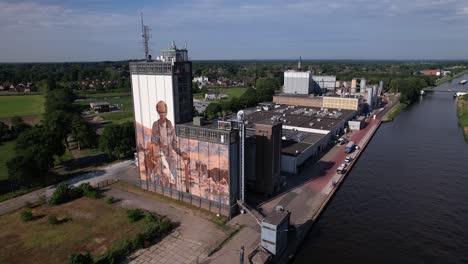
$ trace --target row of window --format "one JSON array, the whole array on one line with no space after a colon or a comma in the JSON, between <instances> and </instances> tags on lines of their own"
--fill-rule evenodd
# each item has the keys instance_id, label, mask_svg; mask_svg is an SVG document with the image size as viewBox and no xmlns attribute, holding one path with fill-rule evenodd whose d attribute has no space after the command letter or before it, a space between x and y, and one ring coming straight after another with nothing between
<instances>
[{"instance_id":1,"label":"row of window","mask_svg":"<svg viewBox=\"0 0 468 264\"><path fill-rule=\"evenodd\" d=\"M179 126L177 126L176 130L178 136L182 137L195 139L217 143L226 144L235 142L235 137L231 137L231 142L228 141L229 137L229 132L220 131L216 131L210 130L191 127Z\"/></svg>"}]
</instances>

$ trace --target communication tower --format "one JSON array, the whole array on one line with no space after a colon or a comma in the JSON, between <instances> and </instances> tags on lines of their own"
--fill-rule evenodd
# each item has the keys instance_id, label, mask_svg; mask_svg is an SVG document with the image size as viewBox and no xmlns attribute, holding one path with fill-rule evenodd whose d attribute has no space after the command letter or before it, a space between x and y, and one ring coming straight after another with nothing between
<instances>
[{"instance_id":1,"label":"communication tower","mask_svg":"<svg viewBox=\"0 0 468 264\"><path fill-rule=\"evenodd\" d=\"M145 59L148 60L150 59L149 50L150 29L149 26L145 25L144 26L143 17L143 12L141 12L141 18L142 36L143 42L145 55Z\"/></svg>"}]
</instances>

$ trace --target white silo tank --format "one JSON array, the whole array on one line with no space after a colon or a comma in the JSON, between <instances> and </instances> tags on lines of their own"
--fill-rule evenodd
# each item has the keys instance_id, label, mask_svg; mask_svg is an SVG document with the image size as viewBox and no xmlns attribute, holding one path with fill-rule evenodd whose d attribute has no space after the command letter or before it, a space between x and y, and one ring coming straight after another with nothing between
<instances>
[{"instance_id":1,"label":"white silo tank","mask_svg":"<svg viewBox=\"0 0 468 264\"><path fill-rule=\"evenodd\" d=\"M366 87L367 89L366 84L366 79L361 79L360 83L360 87L361 91L366 91Z\"/></svg>"},{"instance_id":2,"label":"white silo tank","mask_svg":"<svg viewBox=\"0 0 468 264\"><path fill-rule=\"evenodd\" d=\"M372 109L372 98L373 100L372 93L372 88L368 88L366 89L367 93L367 103L369 107L369 111L373 110Z\"/></svg>"}]
</instances>

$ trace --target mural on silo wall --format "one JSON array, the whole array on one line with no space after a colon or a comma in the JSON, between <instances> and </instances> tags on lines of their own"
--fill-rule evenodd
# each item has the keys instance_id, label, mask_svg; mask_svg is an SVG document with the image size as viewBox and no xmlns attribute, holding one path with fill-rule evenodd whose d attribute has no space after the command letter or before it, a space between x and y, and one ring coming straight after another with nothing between
<instances>
[{"instance_id":1,"label":"mural on silo wall","mask_svg":"<svg viewBox=\"0 0 468 264\"><path fill-rule=\"evenodd\" d=\"M133 75L132 79L135 111L135 120L140 177L142 181L147 183L149 191L152 185L168 188L193 195L222 204L229 205L229 146L227 145L196 140L176 136L174 120L174 107L171 76L149 75ZM148 83L152 86L150 90Z\"/></svg>"}]
</instances>

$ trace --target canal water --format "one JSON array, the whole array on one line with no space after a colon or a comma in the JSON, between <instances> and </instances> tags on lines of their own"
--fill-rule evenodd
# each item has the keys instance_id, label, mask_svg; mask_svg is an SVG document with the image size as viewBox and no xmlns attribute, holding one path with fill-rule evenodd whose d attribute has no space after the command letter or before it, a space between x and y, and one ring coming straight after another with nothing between
<instances>
[{"instance_id":1,"label":"canal water","mask_svg":"<svg viewBox=\"0 0 468 264\"><path fill-rule=\"evenodd\" d=\"M468 263L468 145L464 140L462 132L457 124L456 101L453 97L453 92L430 93L401 114L393 122L382 124L341 187L308 236L296 259L296 263L464 263ZM465 90L456 80L438 88L443 89Z\"/></svg>"}]
</instances>

